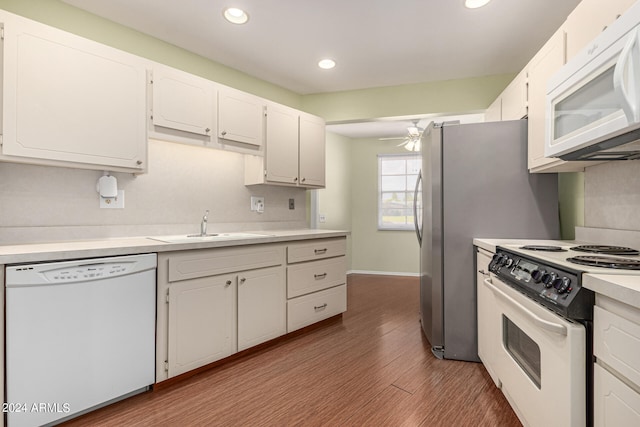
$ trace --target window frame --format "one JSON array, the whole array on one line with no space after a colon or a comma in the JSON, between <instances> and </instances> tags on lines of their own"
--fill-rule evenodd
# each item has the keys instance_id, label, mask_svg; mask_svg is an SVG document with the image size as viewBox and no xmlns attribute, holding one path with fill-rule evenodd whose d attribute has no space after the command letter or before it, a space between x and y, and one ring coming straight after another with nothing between
<instances>
[{"instance_id":1,"label":"window frame","mask_svg":"<svg viewBox=\"0 0 640 427\"><path fill-rule=\"evenodd\" d=\"M412 204L406 205L408 201L412 199L416 188L406 185L405 190L384 190L382 181L384 176L404 176L406 181L407 177L415 175L417 178L420 168L414 173L409 173L406 162L405 165L405 174L382 174L383 164L384 160L405 160L405 162L415 160L421 161L421 153L416 152L414 153L402 153L378 154L378 165L377 176L378 180L377 195L378 202L377 211L377 230L382 231L414 231L415 227L413 219L413 208ZM383 194L391 192L405 193L405 209L405 224L383 223L384 214L383 201Z\"/></svg>"}]
</instances>

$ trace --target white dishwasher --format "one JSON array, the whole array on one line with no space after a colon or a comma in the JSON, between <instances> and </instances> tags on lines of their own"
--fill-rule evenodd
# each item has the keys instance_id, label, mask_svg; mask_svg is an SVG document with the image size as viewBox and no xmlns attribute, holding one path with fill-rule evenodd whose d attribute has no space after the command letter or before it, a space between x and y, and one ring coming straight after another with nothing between
<instances>
[{"instance_id":1,"label":"white dishwasher","mask_svg":"<svg viewBox=\"0 0 640 427\"><path fill-rule=\"evenodd\" d=\"M5 407L9 427L45 425L75 416L92 408L148 389L155 379L156 253L48 263L14 265L6 267L6 398Z\"/></svg>"}]
</instances>

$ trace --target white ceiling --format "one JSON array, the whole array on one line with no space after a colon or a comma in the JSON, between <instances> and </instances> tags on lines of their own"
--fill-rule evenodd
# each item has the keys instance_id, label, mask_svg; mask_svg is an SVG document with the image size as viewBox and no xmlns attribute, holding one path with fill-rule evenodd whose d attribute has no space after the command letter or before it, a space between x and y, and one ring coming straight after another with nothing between
<instances>
[{"instance_id":1,"label":"white ceiling","mask_svg":"<svg viewBox=\"0 0 640 427\"><path fill-rule=\"evenodd\" d=\"M580 0L494 0L483 8L471 10L465 8L461 0L62 0L67 3L181 47L248 74L302 94L348 90L518 72L561 24ZM222 9L228 6L242 7L249 13L250 19L246 25L238 26L227 23L222 16ZM338 63L334 70L320 70L316 64L323 57L331 57Z\"/></svg>"}]
</instances>

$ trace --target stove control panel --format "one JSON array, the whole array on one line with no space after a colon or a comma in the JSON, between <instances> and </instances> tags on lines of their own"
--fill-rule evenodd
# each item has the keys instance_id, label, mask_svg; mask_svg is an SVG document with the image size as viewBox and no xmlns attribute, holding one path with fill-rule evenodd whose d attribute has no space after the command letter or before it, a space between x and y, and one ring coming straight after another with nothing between
<instances>
[{"instance_id":1,"label":"stove control panel","mask_svg":"<svg viewBox=\"0 0 640 427\"><path fill-rule=\"evenodd\" d=\"M536 301L567 318L574 319L592 319L593 292L580 288L581 273L563 268L499 248L498 249L489 266L490 271L508 284Z\"/></svg>"}]
</instances>

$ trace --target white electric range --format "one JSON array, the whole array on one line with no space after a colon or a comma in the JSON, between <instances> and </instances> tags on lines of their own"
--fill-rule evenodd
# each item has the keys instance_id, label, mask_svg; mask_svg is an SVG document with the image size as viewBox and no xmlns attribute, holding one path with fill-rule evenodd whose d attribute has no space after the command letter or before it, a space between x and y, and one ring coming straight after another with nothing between
<instances>
[{"instance_id":1,"label":"white electric range","mask_svg":"<svg viewBox=\"0 0 640 427\"><path fill-rule=\"evenodd\" d=\"M640 275L640 256L637 248L551 241L547 244L543 241L534 245L522 244L499 245L489 267L490 274L478 290L478 301L493 304L490 319L486 319L490 336L479 336L479 339L491 340L497 352L490 357L491 370L497 383L524 424L532 426L560 425L567 426L591 426L593 421L592 397L593 393L592 327L595 294L581 285L585 273Z\"/></svg>"}]
</instances>

